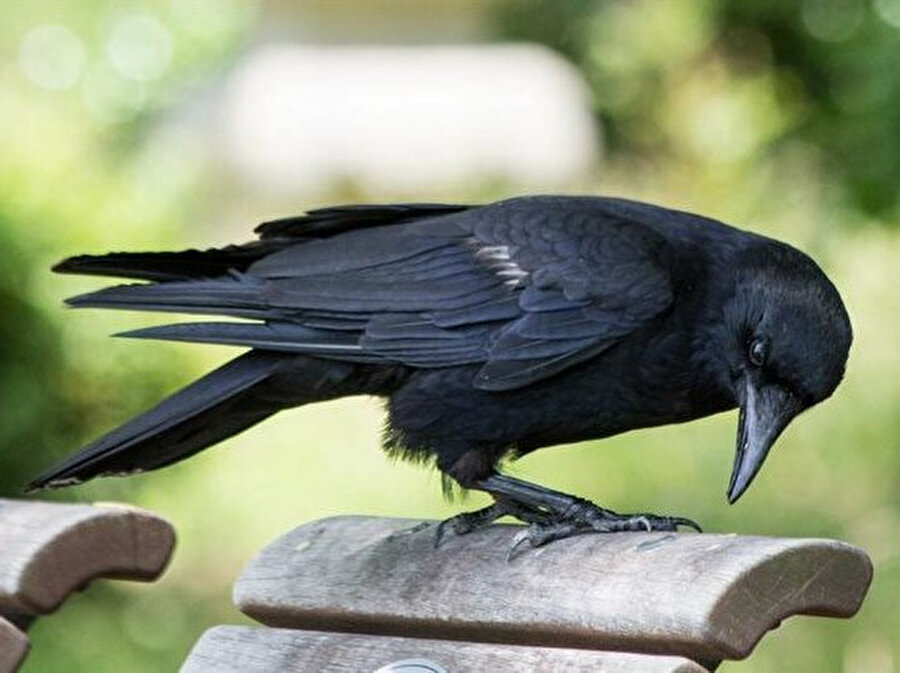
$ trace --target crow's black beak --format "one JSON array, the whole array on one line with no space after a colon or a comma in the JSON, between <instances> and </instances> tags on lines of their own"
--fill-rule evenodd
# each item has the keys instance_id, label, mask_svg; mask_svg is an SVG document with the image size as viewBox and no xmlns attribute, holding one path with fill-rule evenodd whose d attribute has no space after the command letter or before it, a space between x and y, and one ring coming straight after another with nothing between
<instances>
[{"instance_id":1,"label":"crow's black beak","mask_svg":"<svg viewBox=\"0 0 900 673\"><path fill-rule=\"evenodd\" d=\"M741 402L735 459L727 494L728 501L732 505L744 493L761 468L772 445L791 420L803 409L802 403L788 391L778 385L762 383L753 373L745 375L739 397Z\"/></svg>"}]
</instances>

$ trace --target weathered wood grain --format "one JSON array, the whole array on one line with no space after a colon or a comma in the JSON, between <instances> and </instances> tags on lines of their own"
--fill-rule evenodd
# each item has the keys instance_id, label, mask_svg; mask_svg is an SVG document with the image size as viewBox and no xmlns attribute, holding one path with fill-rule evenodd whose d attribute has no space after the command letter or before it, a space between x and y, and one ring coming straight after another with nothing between
<instances>
[{"instance_id":1,"label":"weathered wood grain","mask_svg":"<svg viewBox=\"0 0 900 673\"><path fill-rule=\"evenodd\" d=\"M52 612L73 592L98 577L151 581L162 573L171 555L175 539L171 524L150 513L136 508L114 505L77 505L0 499L0 614L38 615Z\"/></svg>"},{"instance_id":2,"label":"weathered wood grain","mask_svg":"<svg viewBox=\"0 0 900 673\"><path fill-rule=\"evenodd\" d=\"M504 673L552 672L559 673L703 673L705 669L685 658L556 648L457 642L422 639L330 633L230 626L220 626L207 631L195 645L181 669L181 673L372 673L392 662L424 659L438 665L450 673L485 671ZM409 673L427 670L409 667Z\"/></svg>"},{"instance_id":3,"label":"weathered wood grain","mask_svg":"<svg viewBox=\"0 0 900 673\"><path fill-rule=\"evenodd\" d=\"M0 673L13 673L17 670L19 665L24 658L29 646L29 642L27 636L8 621L0 617Z\"/></svg>"},{"instance_id":4,"label":"weathered wood grain","mask_svg":"<svg viewBox=\"0 0 900 673\"><path fill-rule=\"evenodd\" d=\"M270 544L246 567L235 587L235 603L248 615L265 624L284 627L487 642L670 654L708 662L746 657L761 637L786 617L797 614L847 617L857 612L871 579L872 566L864 551L833 540L653 533L582 536L523 551L507 563L506 556L517 527L497 526L463 537L449 536L438 550L433 548L433 526L409 532L418 522L400 519L337 517L303 525Z\"/></svg>"}]
</instances>

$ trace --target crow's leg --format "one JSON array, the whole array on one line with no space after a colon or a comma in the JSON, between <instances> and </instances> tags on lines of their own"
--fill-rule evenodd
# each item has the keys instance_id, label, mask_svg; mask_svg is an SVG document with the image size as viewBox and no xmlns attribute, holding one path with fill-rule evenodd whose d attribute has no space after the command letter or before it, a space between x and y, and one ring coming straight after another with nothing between
<instances>
[{"instance_id":1,"label":"crow's leg","mask_svg":"<svg viewBox=\"0 0 900 673\"><path fill-rule=\"evenodd\" d=\"M589 501L497 473L475 483L474 487L487 492L496 498L509 500L541 512L544 516L532 521L523 520L531 525L516 536L513 549L526 542L535 547L563 538L585 533L599 532L652 531L676 531L679 526L691 527L700 532L699 525L687 518L662 516L647 513L621 514L600 507Z\"/></svg>"},{"instance_id":2,"label":"crow's leg","mask_svg":"<svg viewBox=\"0 0 900 673\"><path fill-rule=\"evenodd\" d=\"M438 547L446 534L448 526L456 535L463 535L484 528L500 518L508 515L518 519L523 522L535 525L548 525L552 520L551 514L543 510L518 501L500 496L495 496L495 502L490 505L479 510L459 514L440 522L435 530L434 546Z\"/></svg>"}]
</instances>

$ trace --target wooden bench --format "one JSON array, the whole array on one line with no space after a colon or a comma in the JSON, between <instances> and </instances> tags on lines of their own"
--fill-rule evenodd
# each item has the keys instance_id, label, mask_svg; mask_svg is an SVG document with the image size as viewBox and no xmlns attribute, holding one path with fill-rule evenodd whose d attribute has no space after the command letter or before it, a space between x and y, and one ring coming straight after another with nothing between
<instances>
[{"instance_id":1,"label":"wooden bench","mask_svg":"<svg viewBox=\"0 0 900 673\"><path fill-rule=\"evenodd\" d=\"M787 539L728 535L648 533L582 536L519 552L509 561L506 556L518 527L497 526L462 537L449 537L435 550L433 526L405 519L338 517L307 523L272 542L245 568L234 589L235 604L246 614L270 628L225 626L209 629L196 644L182 668L182 673L345 672L403 671L407 673L434 671L515 671L692 672L713 670L721 660L746 658L763 635L787 617L798 614L849 617L858 610L872 577L871 563L863 551L835 540Z\"/></svg>"},{"instance_id":2,"label":"wooden bench","mask_svg":"<svg viewBox=\"0 0 900 673\"><path fill-rule=\"evenodd\" d=\"M162 573L170 558L175 542L174 530L167 522L143 510L119 505L77 505L0 499L0 673L15 671L27 653L29 643L25 631L35 618L53 612L74 592L85 587L94 579L105 578L152 581Z\"/></svg>"},{"instance_id":3,"label":"wooden bench","mask_svg":"<svg viewBox=\"0 0 900 673\"><path fill-rule=\"evenodd\" d=\"M337 517L304 524L268 545L245 569L233 589L236 606L264 626L217 626L204 633L182 665L181 673L376 673L456 673L462 671L601 671L605 673L696 673L714 669L721 660L747 657L761 637L787 617L800 614L847 617L857 612L871 579L872 565L863 551L833 540L655 533L582 536L506 556L517 527L497 526L462 537L449 536L435 549L433 522L363 517ZM171 526L154 515L132 508L0 500L0 673L14 672L29 646L25 630L33 618L54 611L68 595L99 576L150 581L163 572L175 542Z\"/></svg>"}]
</instances>

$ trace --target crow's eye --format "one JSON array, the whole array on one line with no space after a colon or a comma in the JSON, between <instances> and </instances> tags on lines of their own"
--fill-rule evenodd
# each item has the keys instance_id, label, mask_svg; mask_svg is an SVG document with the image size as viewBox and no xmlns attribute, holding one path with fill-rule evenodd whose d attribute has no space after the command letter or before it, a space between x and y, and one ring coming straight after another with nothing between
<instances>
[{"instance_id":1,"label":"crow's eye","mask_svg":"<svg viewBox=\"0 0 900 673\"><path fill-rule=\"evenodd\" d=\"M750 362L757 367L762 367L765 363L768 356L768 345L763 339L755 339L748 345L748 357Z\"/></svg>"}]
</instances>

